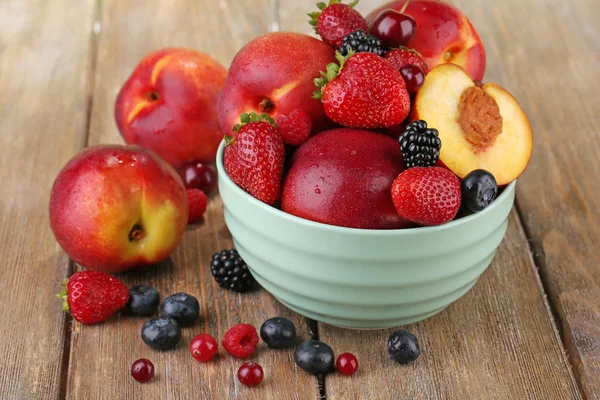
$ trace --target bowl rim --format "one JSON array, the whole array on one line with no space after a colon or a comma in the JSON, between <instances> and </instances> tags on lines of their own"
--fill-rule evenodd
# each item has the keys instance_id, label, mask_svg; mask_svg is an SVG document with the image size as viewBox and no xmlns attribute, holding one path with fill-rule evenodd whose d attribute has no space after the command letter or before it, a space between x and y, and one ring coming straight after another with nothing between
<instances>
[{"instance_id":1,"label":"bowl rim","mask_svg":"<svg viewBox=\"0 0 600 400\"><path fill-rule=\"evenodd\" d=\"M287 213L275 207L266 204L255 198L243 190L231 180L224 168L223 159L225 144L223 140L219 146L216 159L216 163L219 183L222 181L232 188L235 193L245 198L249 203L278 218L282 218L289 222L333 233L352 235L383 236L404 236L413 235L418 232L422 234L450 230L484 217L505 202L515 189L517 179L507 185L501 194L486 208L482 211L441 225L396 229L368 229L336 226L309 220Z\"/></svg>"}]
</instances>

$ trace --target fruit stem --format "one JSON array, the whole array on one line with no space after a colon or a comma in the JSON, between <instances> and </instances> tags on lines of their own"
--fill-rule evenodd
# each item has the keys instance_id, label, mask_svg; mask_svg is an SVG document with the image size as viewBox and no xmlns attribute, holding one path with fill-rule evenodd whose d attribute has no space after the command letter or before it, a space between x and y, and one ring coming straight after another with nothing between
<instances>
[{"instance_id":1,"label":"fruit stem","mask_svg":"<svg viewBox=\"0 0 600 400\"><path fill-rule=\"evenodd\" d=\"M261 112L269 112L274 108L274 104L270 99L266 98L265 98L260 101L258 106Z\"/></svg>"},{"instance_id":2,"label":"fruit stem","mask_svg":"<svg viewBox=\"0 0 600 400\"><path fill-rule=\"evenodd\" d=\"M401 8L400 13L403 14L408 6L411 0L407 0L403 7Z\"/></svg>"},{"instance_id":3,"label":"fruit stem","mask_svg":"<svg viewBox=\"0 0 600 400\"><path fill-rule=\"evenodd\" d=\"M138 240L142 239L145 235L143 230L141 226L137 224L135 224L129 234L129 240L132 241Z\"/></svg>"},{"instance_id":4,"label":"fruit stem","mask_svg":"<svg viewBox=\"0 0 600 400\"><path fill-rule=\"evenodd\" d=\"M146 93L146 96L147 100L151 101L155 101L159 100L160 96L158 92L154 91L153 91Z\"/></svg>"}]
</instances>

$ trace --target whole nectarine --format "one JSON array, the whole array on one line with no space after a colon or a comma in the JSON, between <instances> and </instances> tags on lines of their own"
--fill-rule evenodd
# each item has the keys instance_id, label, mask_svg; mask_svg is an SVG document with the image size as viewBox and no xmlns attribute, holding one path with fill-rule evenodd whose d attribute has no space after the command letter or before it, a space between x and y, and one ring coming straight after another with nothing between
<instances>
[{"instance_id":1,"label":"whole nectarine","mask_svg":"<svg viewBox=\"0 0 600 400\"><path fill-rule=\"evenodd\" d=\"M137 146L104 145L88 148L70 160L60 172L54 183L51 193L49 209L51 227L58 242L71 259L89 269L112 273L153 264L165 259L174 251L184 232L187 222L188 207L185 188L181 179L173 168L153 153Z\"/></svg>"},{"instance_id":2,"label":"whole nectarine","mask_svg":"<svg viewBox=\"0 0 600 400\"><path fill-rule=\"evenodd\" d=\"M236 55L231 65L218 101L218 112L222 130L227 133L232 131L233 126L238 122L241 114L252 112L268 114L275 119L281 115L287 115L300 108L310 116L312 123L312 131L317 132L324 129L328 123L322 104L317 100L311 98L315 88L313 80L318 77L328 64L334 61L334 50L325 43L310 36L298 33L284 32L273 32L258 37L246 44Z\"/></svg>"},{"instance_id":3,"label":"whole nectarine","mask_svg":"<svg viewBox=\"0 0 600 400\"><path fill-rule=\"evenodd\" d=\"M190 161L214 162L217 148L224 136L218 123L216 104L218 94L225 80L227 70L210 56L196 50L177 48L167 48L149 54L142 59L118 94L115 106L115 117L117 125L123 137L128 144L136 144L153 151L176 168Z\"/></svg>"},{"instance_id":4,"label":"whole nectarine","mask_svg":"<svg viewBox=\"0 0 600 400\"><path fill-rule=\"evenodd\" d=\"M416 35L407 45L421 53L429 69L443 63L453 63L463 67L474 80L481 80L484 75L486 64L486 53L482 42L477 32L466 16L456 7L443 1L437 0L411 0L404 12L414 18L417 24ZM377 8L367 15L366 19L370 27L382 11L389 9L398 11L402 10L407 0L394 0Z\"/></svg>"},{"instance_id":5,"label":"whole nectarine","mask_svg":"<svg viewBox=\"0 0 600 400\"><path fill-rule=\"evenodd\" d=\"M399 216L392 201L391 192L392 182L405 168L397 141L385 135L363 130L342 128L326 131L314 136L296 150L291 160L289 170L284 180L281 208L285 212L310 220L327 224L347 227L369 229L390 229L406 227L408 223Z\"/></svg>"}]
</instances>

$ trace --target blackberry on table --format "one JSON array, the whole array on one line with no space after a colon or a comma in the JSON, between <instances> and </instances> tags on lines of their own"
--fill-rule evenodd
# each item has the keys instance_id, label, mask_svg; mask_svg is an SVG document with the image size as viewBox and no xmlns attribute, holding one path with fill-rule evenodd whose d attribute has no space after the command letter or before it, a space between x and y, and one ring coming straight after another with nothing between
<instances>
[{"instance_id":1,"label":"blackberry on table","mask_svg":"<svg viewBox=\"0 0 600 400\"><path fill-rule=\"evenodd\" d=\"M383 57L386 52L380 40L374 36L368 35L364 30L358 30L347 35L343 38L342 45L338 50L342 55L347 56L350 49L355 53L364 52L371 52Z\"/></svg>"},{"instance_id":2,"label":"blackberry on table","mask_svg":"<svg viewBox=\"0 0 600 400\"><path fill-rule=\"evenodd\" d=\"M399 137L400 149L407 168L418 167L427 167L435 165L439 159L441 146L442 144L440 139L438 130L433 128L427 128L427 123L422 120L417 120L407 126L401 136Z\"/></svg>"},{"instance_id":3,"label":"blackberry on table","mask_svg":"<svg viewBox=\"0 0 600 400\"><path fill-rule=\"evenodd\" d=\"M255 279L250 273L246 264L235 249L225 250L214 254L211 262L211 272L214 278L220 287L238 292L245 292L253 288L255 284Z\"/></svg>"}]
</instances>

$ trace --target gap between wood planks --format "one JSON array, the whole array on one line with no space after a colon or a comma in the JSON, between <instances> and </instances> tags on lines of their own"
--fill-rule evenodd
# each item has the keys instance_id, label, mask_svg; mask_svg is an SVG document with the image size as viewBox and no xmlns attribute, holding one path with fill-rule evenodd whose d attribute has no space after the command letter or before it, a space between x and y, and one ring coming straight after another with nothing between
<instances>
[{"instance_id":1,"label":"gap between wood planks","mask_svg":"<svg viewBox=\"0 0 600 400\"><path fill-rule=\"evenodd\" d=\"M94 96L95 81L99 36L101 33L101 0L96 0L94 6L94 10L92 14L92 20L90 36L90 50L89 54L90 64L87 73L86 114L84 130L80 137L79 150L87 147L90 134L91 119ZM70 366L73 316L69 313L65 313L64 328L65 339L61 363L61 369L59 399L66 399L67 395ZM74 272L76 267L74 261L69 258L67 269L67 277L70 277Z\"/></svg>"},{"instance_id":2,"label":"gap between wood planks","mask_svg":"<svg viewBox=\"0 0 600 400\"><path fill-rule=\"evenodd\" d=\"M576 361L568 350L569 347L565 331L564 331L561 318L557 309L557 304L547 297L550 292L548 278L542 267L544 262L543 258L540 254L535 252L532 246L533 238L531 231L523 216L518 196L518 193L515 197L515 202L514 207L525 236L527 244L527 248L532 258L541 291L543 295L543 302L548 308L552 323L555 330L558 334L570 368L575 380L578 389L583 397L586 398L586 392L581 381L581 377L575 365Z\"/></svg>"}]
</instances>

